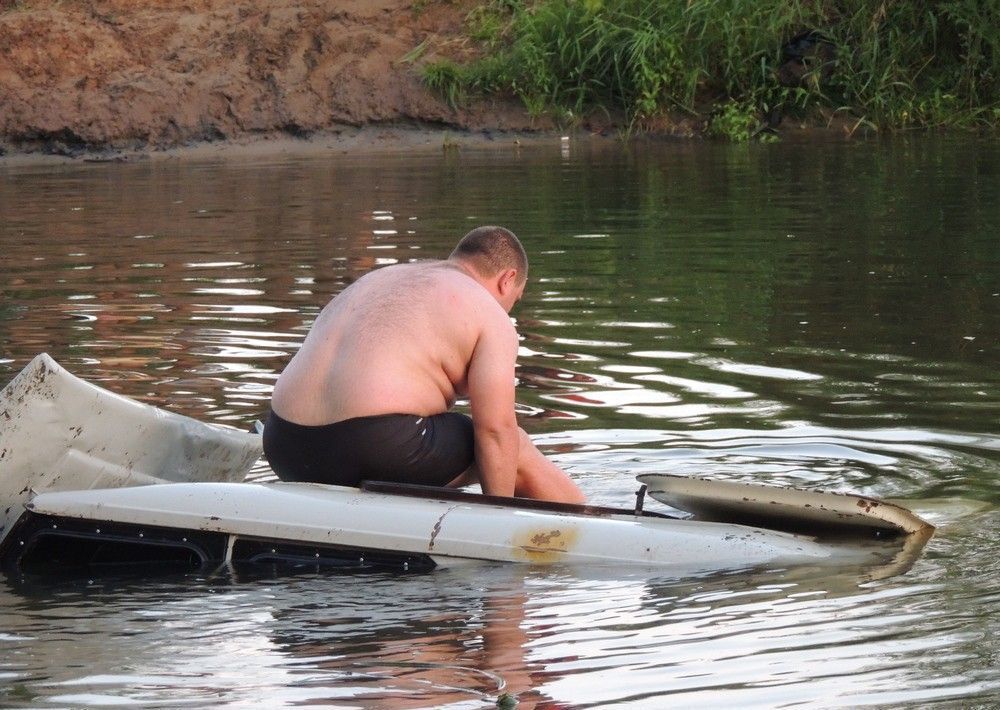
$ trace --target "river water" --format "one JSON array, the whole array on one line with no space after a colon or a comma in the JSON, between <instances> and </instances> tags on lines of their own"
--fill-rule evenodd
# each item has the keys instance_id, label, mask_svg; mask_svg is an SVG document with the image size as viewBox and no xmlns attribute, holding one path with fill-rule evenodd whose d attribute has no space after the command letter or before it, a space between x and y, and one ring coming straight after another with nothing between
<instances>
[{"instance_id":1,"label":"river water","mask_svg":"<svg viewBox=\"0 0 1000 710\"><path fill-rule=\"evenodd\" d=\"M642 143L630 148L576 138L527 145L503 139L482 145L346 153L333 149L290 150L239 157L164 159L118 164L0 166L0 380L5 382L38 352L47 351L73 372L112 390L208 421L246 428L266 410L271 385L327 299L372 267L413 259L442 257L465 231L481 223L503 223L521 236L532 260L530 288L513 314L522 337L518 393L520 422L598 503L631 506L636 473L662 472L842 490L904 500L939 529L910 570L888 578L864 569L766 569L684 579L651 570L493 567L404 575L180 575L31 583L0 581L0 707L222 707L491 708L502 691L516 695L521 708L663 707L1000 707L1000 340L1000 147L974 137L737 146L695 143Z\"/></svg>"}]
</instances>

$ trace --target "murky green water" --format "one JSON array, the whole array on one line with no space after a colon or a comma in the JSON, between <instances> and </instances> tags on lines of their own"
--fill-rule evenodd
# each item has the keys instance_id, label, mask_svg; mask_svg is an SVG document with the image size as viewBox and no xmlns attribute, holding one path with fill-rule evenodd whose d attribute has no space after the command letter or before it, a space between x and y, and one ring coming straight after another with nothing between
<instances>
[{"instance_id":1,"label":"murky green water","mask_svg":"<svg viewBox=\"0 0 1000 710\"><path fill-rule=\"evenodd\" d=\"M919 139L907 141L746 146L648 144L631 151L581 141L520 149L501 141L488 148L367 155L293 154L264 158L0 169L0 380L6 381L40 350L107 388L206 420L246 427L265 410L271 385L325 300L359 275L384 263L444 256L465 230L482 223L502 223L521 235L532 259L531 287L515 314L521 335L519 402L522 423L598 503L629 505L638 473L657 471L845 490L905 499L940 528L917 563L904 575L875 580L860 570L772 570L680 580L643 571L549 570L502 567L412 575L178 578L62 582L42 587L0 582L0 705L7 707L491 707L501 687L520 696L522 708L637 707L995 707L1000 701L1000 512L1000 150L994 141Z\"/></svg>"}]
</instances>

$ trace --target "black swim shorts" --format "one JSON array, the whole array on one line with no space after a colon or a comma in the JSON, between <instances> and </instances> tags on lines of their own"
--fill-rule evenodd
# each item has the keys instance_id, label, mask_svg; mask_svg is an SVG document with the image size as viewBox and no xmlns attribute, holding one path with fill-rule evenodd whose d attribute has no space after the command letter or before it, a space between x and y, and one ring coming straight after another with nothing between
<instances>
[{"instance_id":1,"label":"black swim shorts","mask_svg":"<svg viewBox=\"0 0 1000 710\"><path fill-rule=\"evenodd\" d=\"M273 471L284 481L314 482L357 487L362 480L372 480L443 486L464 472L474 462L474 440L472 420L466 415L448 412L429 417L395 414L361 417L319 426L298 425L270 412L263 431L263 451Z\"/></svg>"}]
</instances>

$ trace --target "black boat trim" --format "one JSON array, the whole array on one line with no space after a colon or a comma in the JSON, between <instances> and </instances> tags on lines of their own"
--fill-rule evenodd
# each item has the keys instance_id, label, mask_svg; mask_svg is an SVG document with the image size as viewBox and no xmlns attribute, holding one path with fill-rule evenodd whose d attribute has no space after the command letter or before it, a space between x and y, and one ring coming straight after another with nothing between
<instances>
[{"instance_id":1,"label":"black boat trim","mask_svg":"<svg viewBox=\"0 0 1000 710\"><path fill-rule=\"evenodd\" d=\"M301 542L237 535L229 533L114 522L40 514L27 510L15 524L0 546L0 564L7 575L70 573L75 571L116 570L132 567L161 567L175 572L178 568L194 571L227 563L234 565L267 565L296 569L417 572L432 570L437 565L429 554L387 551L370 548Z\"/></svg>"}]
</instances>

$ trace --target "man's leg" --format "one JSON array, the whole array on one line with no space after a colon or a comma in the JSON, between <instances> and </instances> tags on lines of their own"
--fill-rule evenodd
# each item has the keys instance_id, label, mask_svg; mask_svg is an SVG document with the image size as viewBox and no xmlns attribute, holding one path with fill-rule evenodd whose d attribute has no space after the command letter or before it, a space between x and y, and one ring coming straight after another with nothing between
<instances>
[{"instance_id":1,"label":"man's leg","mask_svg":"<svg viewBox=\"0 0 1000 710\"><path fill-rule=\"evenodd\" d=\"M537 499L573 503L586 503L585 496L569 476L540 452L523 429L519 429L519 450L517 468L517 479L515 485L515 495Z\"/></svg>"},{"instance_id":2,"label":"man's leg","mask_svg":"<svg viewBox=\"0 0 1000 710\"><path fill-rule=\"evenodd\" d=\"M479 476L478 469L474 464L467 469L467 470L451 481L444 487L451 488L459 488L479 481Z\"/></svg>"}]
</instances>

